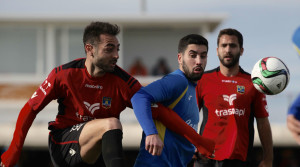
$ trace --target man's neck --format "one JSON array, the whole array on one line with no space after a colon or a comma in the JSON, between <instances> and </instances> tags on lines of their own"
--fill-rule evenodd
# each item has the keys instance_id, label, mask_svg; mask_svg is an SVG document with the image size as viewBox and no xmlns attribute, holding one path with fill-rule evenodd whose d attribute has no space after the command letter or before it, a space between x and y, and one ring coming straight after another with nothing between
<instances>
[{"instance_id":1,"label":"man's neck","mask_svg":"<svg viewBox=\"0 0 300 167\"><path fill-rule=\"evenodd\" d=\"M86 58L85 64L87 71L90 75L92 77L100 77L104 76L105 72L101 69L100 69L95 66L87 59Z\"/></svg>"},{"instance_id":2,"label":"man's neck","mask_svg":"<svg viewBox=\"0 0 300 167\"><path fill-rule=\"evenodd\" d=\"M221 64L220 65L220 71L224 76L228 77L232 77L237 75L239 71L239 66L238 64L234 66L229 68L224 66Z\"/></svg>"}]
</instances>

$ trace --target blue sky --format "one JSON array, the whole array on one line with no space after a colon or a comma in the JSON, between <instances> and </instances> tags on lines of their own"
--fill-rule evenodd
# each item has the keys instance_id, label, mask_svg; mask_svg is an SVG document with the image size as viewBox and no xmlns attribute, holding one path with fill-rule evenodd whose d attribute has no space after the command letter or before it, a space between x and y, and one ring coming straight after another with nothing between
<instances>
[{"instance_id":1,"label":"blue sky","mask_svg":"<svg viewBox=\"0 0 300 167\"><path fill-rule=\"evenodd\" d=\"M300 0L175 0L147 0L146 12L150 14L170 14L174 13L178 14L209 13L217 13L226 14L228 17L214 32L207 37L210 45L208 64L206 69L212 69L220 64L216 55L216 42L218 31L221 29L231 27L239 30L244 35L244 53L240 60L240 64L246 71L251 72L253 66L260 58L271 56L277 57L284 61L289 68L291 75L290 83L285 91L275 96L267 96L270 114L270 120L276 122L285 122L285 116L288 106L295 97L300 91L300 58L293 47L291 38L296 28L300 26ZM140 0L79 0L75 1L65 0L45 0L41 1L35 0L0 0L0 13L43 13L52 12L56 14L73 13L79 13L84 12L87 14L99 13L112 14L139 14L140 10Z\"/></svg>"}]
</instances>

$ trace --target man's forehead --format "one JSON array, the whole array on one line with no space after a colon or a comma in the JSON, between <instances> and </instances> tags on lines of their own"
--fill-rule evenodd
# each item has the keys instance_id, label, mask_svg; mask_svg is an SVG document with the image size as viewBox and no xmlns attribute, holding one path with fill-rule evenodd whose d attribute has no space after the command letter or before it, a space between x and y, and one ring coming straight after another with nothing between
<instances>
[{"instance_id":1,"label":"man's forehead","mask_svg":"<svg viewBox=\"0 0 300 167\"><path fill-rule=\"evenodd\" d=\"M189 44L186 49L186 51L189 51L187 52L192 51L196 51L196 52L204 50L206 51L207 50L207 46L205 45L191 44Z\"/></svg>"},{"instance_id":2,"label":"man's forehead","mask_svg":"<svg viewBox=\"0 0 300 167\"><path fill-rule=\"evenodd\" d=\"M101 34L100 37L100 43L109 44L119 45L119 42L116 36L104 34Z\"/></svg>"},{"instance_id":3,"label":"man's forehead","mask_svg":"<svg viewBox=\"0 0 300 167\"><path fill-rule=\"evenodd\" d=\"M232 35L223 35L220 37L220 41L218 42L223 43L237 43L238 42L238 38L236 36Z\"/></svg>"}]
</instances>

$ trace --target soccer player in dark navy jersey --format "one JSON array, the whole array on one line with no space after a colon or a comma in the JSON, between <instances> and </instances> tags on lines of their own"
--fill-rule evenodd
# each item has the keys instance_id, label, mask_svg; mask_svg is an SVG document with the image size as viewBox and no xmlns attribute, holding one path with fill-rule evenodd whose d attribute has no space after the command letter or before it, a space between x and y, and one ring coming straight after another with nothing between
<instances>
[{"instance_id":1,"label":"soccer player in dark navy jersey","mask_svg":"<svg viewBox=\"0 0 300 167\"><path fill-rule=\"evenodd\" d=\"M215 69L204 73L196 88L199 108L202 108L204 117L200 130L200 134L205 137L212 139L216 142L215 153L215 157L207 161L207 159L200 160L200 164L195 163L200 166L205 163L210 163L207 165L222 167L244 167L251 166L249 158L253 147L254 133L254 117L256 120L258 133L263 149L263 158L258 167L271 167L273 158L273 147L271 130L268 118L266 96L255 89L252 83L250 74L245 72L239 65L239 59L243 52L243 38L241 33L234 29L224 29L219 32L217 44L217 52L220 62L220 66Z\"/></svg>"},{"instance_id":2,"label":"soccer player in dark navy jersey","mask_svg":"<svg viewBox=\"0 0 300 167\"><path fill-rule=\"evenodd\" d=\"M43 108L53 100L57 100L59 106L57 115L55 121L49 123L49 152L54 166L87 166L88 164L92 166L101 166L112 167L125 166L122 154L122 126L119 120L120 113L127 107L131 107L131 98L141 87L140 83L133 77L116 65L119 55L118 53L120 45L116 36L119 32L119 26L101 22L93 22L85 28L83 40L86 58L81 58L55 68L51 72L48 76L20 111L12 141L7 151L1 155L1 167L10 167L15 165L19 159L26 135L36 116ZM201 141L201 137L190 127L174 112L160 105L159 107L152 111L154 117L162 122L176 132L189 140L203 153L209 153Z\"/></svg>"},{"instance_id":3,"label":"soccer player in dark navy jersey","mask_svg":"<svg viewBox=\"0 0 300 167\"><path fill-rule=\"evenodd\" d=\"M179 43L178 50L178 57L179 69L148 85L142 88L133 96L132 101L133 108L137 118L143 129L142 139L139 153L135 163L135 167L186 167L194 155L195 147L187 140L171 131L159 121L155 120L153 121L151 113L151 104L160 102L162 104L173 110L196 132L198 128L199 118L199 110L197 104L195 88L197 82L201 77L206 66L207 61L208 43L206 39L200 35L196 34L191 34L182 38ZM207 140L208 141L201 143L211 148L209 153L212 154L214 149L214 142ZM151 143L158 143L157 147L150 147Z\"/></svg>"}]
</instances>

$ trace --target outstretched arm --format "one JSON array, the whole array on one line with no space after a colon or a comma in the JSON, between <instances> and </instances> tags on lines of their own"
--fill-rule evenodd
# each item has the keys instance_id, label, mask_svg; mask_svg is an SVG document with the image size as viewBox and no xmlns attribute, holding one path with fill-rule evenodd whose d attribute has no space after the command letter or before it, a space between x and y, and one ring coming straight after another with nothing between
<instances>
[{"instance_id":1,"label":"outstretched arm","mask_svg":"<svg viewBox=\"0 0 300 167\"><path fill-rule=\"evenodd\" d=\"M213 155L215 147L215 142L200 135L190 126L185 122L182 119L177 113L170 109L158 103L157 102L157 107L151 107L153 116L153 118L158 120L162 123L170 130L184 137L194 145L201 154L201 155L209 157L213 158L211 157L215 156Z\"/></svg>"},{"instance_id":2,"label":"outstretched arm","mask_svg":"<svg viewBox=\"0 0 300 167\"><path fill-rule=\"evenodd\" d=\"M2 161L2 166L8 167L13 166L16 164L19 159L22 148L28 131L32 123L35 118L37 113L34 112L28 103L26 103L20 112L16 125L12 141L7 151L3 153L1 157Z\"/></svg>"},{"instance_id":3,"label":"outstretched arm","mask_svg":"<svg viewBox=\"0 0 300 167\"><path fill-rule=\"evenodd\" d=\"M50 74L49 74L47 78L40 86L36 91L34 94L28 101L21 110L18 117L14 133L13 138L9 147L7 151L3 153L1 157L2 161L2 166L9 167L14 166L17 162L19 159L20 155L24 142L25 139L29 129L31 126L36 116L54 97L55 93L54 88L55 75L56 73L54 68Z\"/></svg>"}]
</instances>

